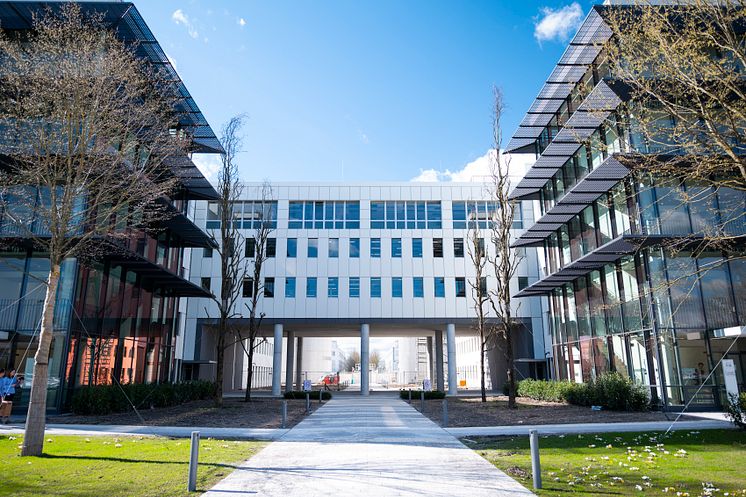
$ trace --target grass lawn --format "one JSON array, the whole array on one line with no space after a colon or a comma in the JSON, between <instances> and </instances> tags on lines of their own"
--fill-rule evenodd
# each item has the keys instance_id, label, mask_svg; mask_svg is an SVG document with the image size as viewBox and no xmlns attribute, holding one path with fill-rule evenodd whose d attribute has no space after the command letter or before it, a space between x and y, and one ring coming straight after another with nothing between
<instances>
[{"instance_id":1,"label":"grass lawn","mask_svg":"<svg viewBox=\"0 0 746 497\"><path fill-rule=\"evenodd\" d=\"M540 438L542 476L544 488L536 493L545 496L561 496L570 493L587 496L636 496L653 495L686 497L705 496L746 496L746 432L725 430L675 431L664 437L662 433L625 433L549 436ZM528 436L518 437L464 439L465 443L497 467L512 476L528 488L532 488L531 466Z\"/></svg>"},{"instance_id":2,"label":"grass lawn","mask_svg":"<svg viewBox=\"0 0 746 497\"><path fill-rule=\"evenodd\" d=\"M0 436L0 496L71 496L75 497L160 496L164 497L194 495L186 492L190 440L146 437L80 436L47 436L43 457L19 457L21 436ZM267 444L260 442L240 442L203 439L200 444L200 464L198 472L198 489L203 492L231 472L237 464L249 458Z\"/></svg>"}]
</instances>

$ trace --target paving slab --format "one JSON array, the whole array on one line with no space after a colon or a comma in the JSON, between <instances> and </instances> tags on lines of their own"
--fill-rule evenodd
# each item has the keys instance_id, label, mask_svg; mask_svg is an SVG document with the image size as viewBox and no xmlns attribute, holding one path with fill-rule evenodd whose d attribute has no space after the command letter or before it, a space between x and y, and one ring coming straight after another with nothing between
<instances>
[{"instance_id":1,"label":"paving slab","mask_svg":"<svg viewBox=\"0 0 746 497\"><path fill-rule=\"evenodd\" d=\"M278 441L274 442L254 456L203 496L208 497L262 496L307 497L335 495L346 496L408 496L479 497L530 496L534 494L465 446L460 441L401 400L388 396L374 396L370 398L337 396L293 428Z\"/></svg>"}]
</instances>

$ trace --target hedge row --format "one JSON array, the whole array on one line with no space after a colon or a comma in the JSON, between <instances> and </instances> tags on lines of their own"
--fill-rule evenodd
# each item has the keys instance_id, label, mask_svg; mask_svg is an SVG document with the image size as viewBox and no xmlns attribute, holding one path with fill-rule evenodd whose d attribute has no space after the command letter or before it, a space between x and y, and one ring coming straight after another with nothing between
<instances>
[{"instance_id":1,"label":"hedge row","mask_svg":"<svg viewBox=\"0 0 746 497\"><path fill-rule=\"evenodd\" d=\"M284 399L305 399L307 394L308 394L311 400L319 400L319 395L323 393L322 400L331 400L332 396L331 392L327 391L314 390L312 391L290 391L284 393Z\"/></svg>"},{"instance_id":2,"label":"hedge row","mask_svg":"<svg viewBox=\"0 0 746 497\"><path fill-rule=\"evenodd\" d=\"M428 400L433 399L442 399L446 397L446 393L444 391L436 390L429 391L424 391L424 398ZM404 400L409 400L409 389L400 389L400 398ZM420 399L421 394L422 390L411 390L411 397L413 400Z\"/></svg>"},{"instance_id":3,"label":"hedge row","mask_svg":"<svg viewBox=\"0 0 746 497\"><path fill-rule=\"evenodd\" d=\"M562 401L581 406L600 406L605 409L623 411L641 411L649 409L649 401L647 389L643 386L635 383L631 379L616 372L608 372L602 374L595 379L587 383L574 383L563 381L543 381L530 379L519 381L517 391L518 396L531 398L537 400L558 402Z\"/></svg>"},{"instance_id":4,"label":"hedge row","mask_svg":"<svg viewBox=\"0 0 746 497\"><path fill-rule=\"evenodd\" d=\"M214 398L217 389L213 382L205 381L188 381L177 383L108 385L103 385L80 387L74 391L71 402L72 413L84 415L103 415L128 411L132 409L132 404L139 409L144 409L173 406L196 400Z\"/></svg>"}]
</instances>

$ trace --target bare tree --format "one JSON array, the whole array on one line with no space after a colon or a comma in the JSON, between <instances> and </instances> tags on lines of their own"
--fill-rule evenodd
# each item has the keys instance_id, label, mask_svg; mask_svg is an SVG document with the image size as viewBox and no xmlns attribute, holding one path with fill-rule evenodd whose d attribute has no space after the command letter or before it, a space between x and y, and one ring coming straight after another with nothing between
<instances>
[{"instance_id":1,"label":"bare tree","mask_svg":"<svg viewBox=\"0 0 746 497\"><path fill-rule=\"evenodd\" d=\"M242 285L248 269L243 253L245 241L240 228L241 220L234 217L235 207L240 200L242 192L236 156L240 151L242 140L240 134L243 123L243 116L234 116L223 126L221 140L225 152L222 156L217 188L220 197L217 203L220 220L219 240L212 236L216 243L221 265L221 286L219 295L213 297L218 309L218 317L215 329L216 365L216 392L215 402L218 407L223 406L223 383L225 352L228 347L235 345L237 330L231 322L241 316L236 304L242 295Z\"/></svg>"},{"instance_id":2,"label":"bare tree","mask_svg":"<svg viewBox=\"0 0 746 497\"><path fill-rule=\"evenodd\" d=\"M344 364L344 370L350 372L354 371L357 365L361 363L361 359L359 351L353 351L346 356Z\"/></svg>"},{"instance_id":3,"label":"bare tree","mask_svg":"<svg viewBox=\"0 0 746 497\"><path fill-rule=\"evenodd\" d=\"M489 229L491 242L495 249L495 253L487 258L496 279L496 288L489 291L489 301L495 320L496 346L502 350L506 360L509 407L514 408L516 395L515 362L513 347L515 324L512 317L510 283L514 276L521 259L516 250L511 247L511 233L516 205L509 197L511 182L509 178L510 166L510 159L501 154L502 146L502 117L504 110L503 94L496 86L493 90L494 101L493 116L493 129L494 151L491 164L491 183L489 189L493 211L490 217Z\"/></svg>"},{"instance_id":4,"label":"bare tree","mask_svg":"<svg viewBox=\"0 0 746 497\"><path fill-rule=\"evenodd\" d=\"M474 326L479 335L480 351L480 385L482 402L486 402L485 357L488 347L488 343L494 339L493 334L494 328L488 321L490 295L485 283L488 262L484 240L479 224L478 214L475 212L469 216L469 228L467 240L467 251L475 273L474 279L469 281L473 305L476 317Z\"/></svg>"},{"instance_id":5,"label":"bare tree","mask_svg":"<svg viewBox=\"0 0 746 497\"><path fill-rule=\"evenodd\" d=\"M252 241L254 248L254 255L252 263L251 279L247 283L251 285L251 295L249 303L245 305L249 313L249 320L247 334L241 336L240 342L248 358L247 381L247 386L245 394L245 401L251 401L254 353L256 348L263 342L258 336L265 313L258 311L261 294L266 291L262 280L262 271L263 265L267 258L267 244L269 237L273 230L273 216L272 207L274 194L269 182L265 181L261 187L260 202L255 208L260 209L253 214L260 217L259 226L255 229Z\"/></svg>"},{"instance_id":6,"label":"bare tree","mask_svg":"<svg viewBox=\"0 0 746 497\"><path fill-rule=\"evenodd\" d=\"M124 240L144 236L143 230L168 215L167 196L176 185L174 178L166 174L165 162L184 150L186 136L174 127L172 86L135 56L133 49L118 41L114 33L105 29L100 16L84 17L76 4L66 4L54 16L51 12L33 19L33 31L15 38L4 31L0 36L0 139L1 153L7 158L0 168L0 207L7 236L12 235L30 240L35 248L48 254L50 265L34 368L22 455L41 455L43 449L49 361L61 264L70 257L89 258L125 245Z\"/></svg>"}]
</instances>

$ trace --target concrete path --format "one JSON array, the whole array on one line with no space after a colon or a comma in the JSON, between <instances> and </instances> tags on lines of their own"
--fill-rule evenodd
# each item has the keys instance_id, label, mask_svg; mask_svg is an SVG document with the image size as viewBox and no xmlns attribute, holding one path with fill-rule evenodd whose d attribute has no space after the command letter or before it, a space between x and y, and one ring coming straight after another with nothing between
<instances>
[{"instance_id":1,"label":"concrete path","mask_svg":"<svg viewBox=\"0 0 746 497\"><path fill-rule=\"evenodd\" d=\"M50 435L71 435L92 436L105 435L122 436L133 435L160 436L178 438L189 438L192 431L199 431L202 438L257 440L278 440L290 430L284 429L238 428L192 427L125 425L85 425L63 424L47 424L45 434ZM0 435L21 434L24 430L23 424L11 424L7 425L0 425Z\"/></svg>"},{"instance_id":2,"label":"concrete path","mask_svg":"<svg viewBox=\"0 0 746 497\"><path fill-rule=\"evenodd\" d=\"M736 429L735 425L731 422L715 420L703 420L699 421L680 421L675 423L666 421L640 422L592 423L558 424L473 427L446 428L446 430L455 437L480 436L505 436L528 435L529 430L536 429L541 435L562 434L634 432L667 431L670 427L672 431L683 430L724 429Z\"/></svg>"},{"instance_id":3,"label":"concrete path","mask_svg":"<svg viewBox=\"0 0 746 497\"><path fill-rule=\"evenodd\" d=\"M204 497L234 497L240 495L299 497L338 495L361 496L445 496L453 497L510 496L532 496L531 492L486 461L403 401L386 395L369 398L341 396L332 400L241 466L207 493Z\"/></svg>"}]
</instances>

